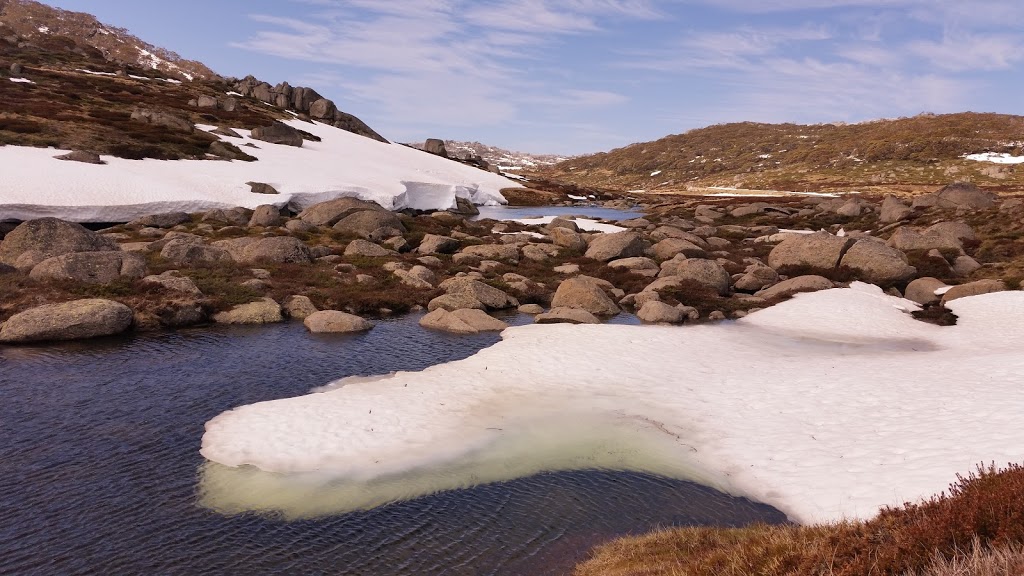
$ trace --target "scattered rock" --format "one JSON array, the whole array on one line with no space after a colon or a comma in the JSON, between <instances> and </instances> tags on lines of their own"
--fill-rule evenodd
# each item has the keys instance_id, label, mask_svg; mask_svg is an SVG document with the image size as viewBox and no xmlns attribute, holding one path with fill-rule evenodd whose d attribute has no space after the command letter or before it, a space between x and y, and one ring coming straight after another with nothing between
<instances>
[{"instance_id":1,"label":"scattered rock","mask_svg":"<svg viewBox=\"0 0 1024 576\"><path fill-rule=\"evenodd\" d=\"M419 322L422 327L460 334L474 334L484 331L501 331L508 327L507 324L490 316L480 309L460 309L449 311L439 307L422 318Z\"/></svg>"},{"instance_id":2,"label":"scattered rock","mask_svg":"<svg viewBox=\"0 0 1024 576\"><path fill-rule=\"evenodd\" d=\"M682 254L689 258L706 258L707 254L704 249L687 240L680 238L667 238L650 247L650 253L656 258L660 260L667 260L673 258L678 254Z\"/></svg>"},{"instance_id":3,"label":"scattered rock","mask_svg":"<svg viewBox=\"0 0 1024 576\"><path fill-rule=\"evenodd\" d=\"M257 301L239 305L225 312L221 312L212 316L215 322L223 324L264 324L280 322L284 320L281 312L281 308L272 298L264 298Z\"/></svg>"},{"instance_id":4,"label":"scattered rock","mask_svg":"<svg viewBox=\"0 0 1024 576\"><path fill-rule=\"evenodd\" d=\"M251 193L270 195L274 195L279 194L278 190L269 184L260 182L255 182L251 181L246 183L251 189Z\"/></svg>"},{"instance_id":5,"label":"scattered rock","mask_svg":"<svg viewBox=\"0 0 1024 576\"><path fill-rule=\"evenodd\" d=\"M285 314L290 318L302 320L319 311L311 300L306 296L302 295L292 295L285 298L282 303L282 308Z\"/></svg>"},{"instance_id":6,"label":"scattered rock","mask_svg":"<svg viewBox=\"0 0 1024 576\"><path fill-rule=\"evenodd\" d=\"M313 333L350 333L367 331L375 327L372 322L355 315L333 310L326 310L312 313L305 318L303 323L308 330Z\"/></svg>"},{"instance_id":7,"label":"scattered rock","mask_svg":"<svg viewBox=\"0 0 1024 576\"><path fill-rule=\"evenodd\" d=\"M762 264L758 264L749 267L742 276L734 284L735 289L746 292L755 292L764 288L775 284L779 282L779 274L772 268Z\"/></svg>"},{"instance_id":8,"label":"scattered rock","mask_svg":"<svg viewBox=\"0 0 1024 576\"><path fill-rule=\"evenodd\" d=\"M683 280L692 281L715 291L720 295L725 296L729 294L730 290L731 277L721 264L713 260L699 259L670 260L671 266L662 266L661 276L673 276Z\"/></svg>"},{"instance_id":9,"label":"scattered rock","mask_svg":"<svg viewBox=\"0 0 1024 576\"><path fill-rule=\"evenodd\" d=\"M166 229L191 222L191 216L184 212L171 212L169 213L163 213L144 216L129 223L129 225L134 225L153 228Z\"/></svg>"},{"instance_id":10,"label":"scattered rock","mask_svg":"<svg viewBox=\"0 0 1024 576\"><path fill-rule=\"evenodd\" d=\"M833 282L821 276L813 275L806 275L789 279L757 292L755 296L767 300L778 298L788 297L801 292L809 292L834 288Z\"/></svg>"},{"instance_id":11,"label":"scattered rock","mask_svg":"<svg viewBox=\"0 0 1024 576\"><path fill-rule=\"evenodd\" d=\"M471 278L452 278L441 285L446 289L447 296L460 297L459 302L474 301L489 309L498 309L515 308L519 306L519 302L513 297L498 289ZM456 308L480 308L480 305L461 305ZM427 308L431 311L435 309L434 302L439 299L434 299ZM442 306L451 310L448 306Z\"/></svg>"},{"instance_id":12,"label":"scattered rock","mask_svg":"<svg viewBox=\"0 0 1024 576\"><path fill-rule=\"evenodd\" d=\"M277 144L299 147L303 146L303 138L301 132L281 122L276 122L270 126L258 127L251 131L251 138L275 144Z\"/></svg>"},{"instance_id":13,"label":"scattered rock","mask_svg":"<svg viewBox=\"0 0 1024 576\"><path fill-rule=\"evenodd\" d=\"M518 307L518 312L533 315L540 314L544 312L544 308L537 304L525 304Z\"/></svg>"},{"instance_id":14,"label":"scattered rock","mask_svg":"<svg viewBox=\"0 0 1024 576\"><path fill-rule=\"evenodd\" d=\"M215 242L213 246L225 249L229 252L236 262L244 264L254 264L263 262L274 263L293 263L306 264L315 260L308 246L298 239L290 236L276 236L265 238L244 238Z\"/></svg>"},{"instance_id":15,"label":"scattered rock","mask_svg":"<svg viewBox=\"0 0 1024 576\"><path fill-rule=\"evenodd\" d=\"M937 303L941 300L941 296L936 294L936 291L946 286L946 284L936 278L928 277L924 277L913 280L909 283L905 292L905 298L921 305L925 305Z\"/></svg>"},{"instance_id":16,"label":"scattered rock","mask_svg":"<svg viewBox=\"0 0 1024 576\"><path fill-rule=\"evenodd\" d=\"M809 269L819 273L827 274L833 272L839 264L842 256L854 241L852 238L834 236L826 232L791 236L782 242L771 251L768 258L768 265L781 273L785 273L786 269L793 268Z\"/></svg>"},{"instance_id":17,"label":"scattered rock","mask_svg":"<svg viewBox=\"0 0 1024 576\"><path fill-rule=\"evenodd\" d=\"M631 231L622 231L624 232L599 234L592 237L587 250L585 256L592 259L605 262L623 258L643 256L648 246L641 234Z\"/></svg>"},{"instance_id":18,"label":"scattered rock","mask_svg":"<svg viewBox=\"0 0 1024 576\"><path fill-rule=\"evenodd\" d=\"M188 120L170 113L144 109L140 109L134 111L131 115L131 120L150 124L156 126L167 128L173 131L188 133L194 133L194 125Z\"/></svg>"},{"instance_id":19,"label":"scattered rock","mask_svg":"<svg viewBox=\"0 0 1024 576\"><path fill-rule=\"evenodd\" d=\"M107 163L102 160L98 154L91 152L75 150L66 154L55 156L56 159L68 161L72 161L91 164L102 165Z\"/></svg>"},{"instance_id":20,"label":"scattered rock","mask_svg":"<svg viewBox=\"0 0 1024 576\"><path fill-rule=\"evenodd\" d=\"M954 286L947 291L942 297L941 301L944 306L949 302L960 298L1007 290L1007 287L1003 281L999 280L986 279L972 282L965 284Z\"/></svg>"},{"instance_id":21,"label":"scattered rock","mask_svg":"<svg viewBox=\"0 0 1024 576\"><path fill-rule=\"evenodd\" d=\"M425 234L416 251L421 254L451 254L458 250L460 246L460 242L452 237L430 234Z\"/></svg>"},{"instance_id":22,"label":"scattered rock","mask_svg":"<svg viewBox=\"0 0 1024 576\"><path fill-rule=\"evenodd\" d=\"M889 246L905 252L917 250L929 250L936 249L941 251L946 250L962 253L964 248L958 238L939 232L932 231L924 234L913 228L904 226L895 230L887 242Z\"/></svg>"},{"instance_id":23,"label":"scattered rock","mask_svg":"<svg viewBox=\"0 0 1024 576\"><path fill-rule=\"evenodd\" d=\"M348 257L386 257L394 254L383 247L366 240L358 239L350 241L343 254Z\"/></svg>"},{"instance_id":24,"label":"scattered rock","mask_svg":"<svg viewBox=\"0 0 1024 576\"><path fill-rule=\"evenodd\" d=\"M553 297L551 305L554 308L579 308L599 316L613 316L621 312L618 307L592 278L585 276L580 276L564 280L559 285Z\"/></svg>"},{"instance_id":25,"label":"scattered rock","mask_svg":"<svg viewBox=\"0 0 1024 576\"><path fill-rule=\"evenodd\" d=\"M655 300L649 300L641 306L637 313L638 318L645 322L654 323L681 324L686 320L686 316L683 311L668 304Z\"/></svg>"},{"instance_id":26,"label":"scattered rock","mask_svg":"<svg viewBox=\"0 0 1024 576\"><path fill-rule=\"evenodd\" d=\"M173 238L167 241L160 253L161 257L181 265L192 266L197 264L217 262L230 262L234 260L229 252L221 248L207 245L198 237L184 237L182 238Z\"/></svg>"},{"instance_id":27,"label":"scattered rock","mask_svg":"<svg viewBox=\"0 0 1024 576\"><path fill-rule=\"evenodd\" d=\"M228 160L236 160L248 162L253 162L259 159L243 151L237 146L231 143L217 140L211 143L206 152L216 157Z\"/></svg>"},{"instance_id":28,"label":"scattered rock","mask_svg":"<svg viewBox=\"0 0 1024 576\"><path fill-rule=\"evenodd\" d=\"M276 206L270 205L260 205L254 211L248 223L248 227L276 227L281 225L282 221L280 211Z\"/></svg>"},{"instance_id":29,"label":"scattered rock","mask_svg":"<svg viewBox=\"0 0 1024 576\"><path fill-rule=\"evenodd\" d=\"M518 248L514 245L492 244L469 246L461 250L461 253L479 257L483 259L505 261L513 263L518 263L520 254Z\"/></svg>"},{"instance_id":30,"label":"scattered rock","mask_svg":"<svg viewBox=\"0 0 1024 576\"><path fill-rule=\"evenodd\" d=\"M385 238L371 238L379 229L389 229L395 231L391 236L404 234L406 230L399 217L392 212L381 210L363 210L352 213L333 224L333 229L341 233L355 235L366 238L383 240Z\"/></svg>"},{"instance_id":31,"label":"scattered rock","mask_svg":"<svg viewBox=\"0 0 1024 576\"><path fill-rule=\"evenodd\" d=\"M574 324L599 324L600 320L596 316L585 310L577 308L553 308L549 312L540 314L535 317L535 322L541 324L567 323Z\"/></svg>"},{"instance_id":32,"label":"scattered rock","mask_svg":"<svg viewBox=\"0 0 1024 576\"><path fill-rule=\"evenodd\" d=\"M549 223L549 236L555 245L560 246L577 251L583 251L588 247L585 238L579 233L567 227L563 226L552 227ZM570 222L575 226L575 223Z\"/></svg>"},{"instance_id":33,"label":"scattered rock","mask_svg":"<svg viewBox=\"0 0 1024 576\"><path fill-rule=\"evenodd\" d=\"M39 306L14 315L0 327L0 342L10 344L50 341L60 341L90 338L118 334L128 329L132 324L133 314L131 309L120 303L103 299L83 299L64 303Z\"/></svg>"},{"instance_id":34,"label":"scattered rock","mask_svg":"<svg viewBox=\"0 0 1024 576\"><path fill-rule=\"evenodd\" d=\"M23 222L6 235L0 243L0 263L9 265L24 270L30 269L40 262L48 258L76 252L115 251L120 249L114 240L91 231L78 224L67 222L54 218L43 218ZM30 252L20 263L18 259Z\"/></svg>"},{"instance_id":35,"label":"scattered rock","mask_svg":"<svg viewBox=\"0 0 1024 576\"><path fill-rule=\"evenodd\" d=\"M916 268L908 264L906 255L902 252L883 243L872 239L856 241L843 256L840 265L856 272L860 280L881 286L888 286L905 282L913 278L917 272Z\"/></svg>"},{"instance_id":36,"label":"scattered rock","mask_svg":"<svg viewBox=\"0 0 1024 576\"><path fill-rule=\"evenodd\" d=\"M983 267L974 258L964 255L956 258L953 263L952 266L954 273L958 276L964 277L969 276L974 272Z\"/></svg>"},{"instance_id":37,"label":"scattered rock","mask_svg":"<svg viewBox=\"0 0 1024 576\"><path fill-rule=\"evenodd\" d=\"M177 292L196 298L202 298L204 295L191 278L185 276L181 276L177 270L171 270L158 275L147 276L142 279L142 283L157 285L166 290Z\"/></svg>"}]
</instances>

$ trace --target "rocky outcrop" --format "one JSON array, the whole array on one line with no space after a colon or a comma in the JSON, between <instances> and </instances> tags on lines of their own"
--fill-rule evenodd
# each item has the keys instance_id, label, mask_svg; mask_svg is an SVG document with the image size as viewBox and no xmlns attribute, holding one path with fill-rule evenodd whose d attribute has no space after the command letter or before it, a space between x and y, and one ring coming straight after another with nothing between
<instances>
[{"instance_id":1,"label":"rocky outcrop","mask_svg":"<svg viewBox=\"0 0 1024 576\"><path fill-rule=\"evenodd\" d=\"M317 311L309 315L304 319L303 323L308 330L313 333L344 333L363 332L374 328L373 323L358 316L335 310Z\"/></svg>"},{"instance_id":2,"label":"rocky outcrop","mask_svg":"<svg viewBox=\"0 0 1024 576\"><path fill-rule=\"evenodd\" d=\"M147 109L137 109L131 115L131 120L149 124L168 129L172 131L187 133L193 133L195 129L194 125L187 119L170 113Z\"/></svg>"},{"instance_id":3,"label":"rocky outcrop","mask_svg":"<svg viewBox=\"0 0 1024 576\"><path fill-rule=\"evenodd\" d=\"M78 282L88 284L108 284L120 280L134 280L142 278L148 274L145 259L137 253L118 251L103 251L101 252L83 252L66 254L47 259L34 266L29 275L33 280L61 280Z\"/></svg>"},{"instance_id":4,"label":"rocky outcrop","mask_svg":"<svg viewBox=\"0 0 1024 576\"><path fill-rule=\"evenodd\" d=\"M557 288L551 303L552 308L576 308L585 310L597 316L614 316L620 312L619 307L613 302L596 282L596 279L585 276L580 276L562 281Z\"/></svg>"},{"instance_id":5,"label":"rocky outcrop","mask_svg":"<svg viewBox=\"0 0 1024 576\"><path fill-rule=\"evenodd\" d=\"M29 309L13 316L0 327L0 342L10 344L83 339L118 334L125 331L131 326L133 314L131 309L120 303L103 299L84 299L57 304L50 304Z\"/></svg>"},{"instance_id":6,"label":"rocky outcrop","mask_svg":"<svg viewBox=\"0 0 1024 576\"><path fill-rule=\"evenodd\" d=\"M913 212L914 210L892 195L888 195L882 200L879 221L883 223L892 223L907 219Z\"/></svg>"},{"instance_id":7,"label":"rocky outcrop","mask_svg":"<svg viewBox=\"0 0 1024 576\"><path fill-rule=\"evenodd\" d=\"M40 262L48 258L76 252L115 251L120 249L114 240L91 231L78 224L67 222L54 218L43 218L24 222L8 233L0 243L0 264L4 264L24 270L30 269Z\"/></svg>"},{"instance_id":8,"label":"rocky outcrop","mask_svg":"<svg viewBox=\"0 0 1024 576\"><path fill-rule=\"evenodd\" d=\"M840 265L856 273L859 280L881 286L889 286L906 282L913 278L917 272L916 268L908 264L907 258L904 253L881 242L873 240L859 240L850 247L842 258Z\"/></svg>"}]
</instances>

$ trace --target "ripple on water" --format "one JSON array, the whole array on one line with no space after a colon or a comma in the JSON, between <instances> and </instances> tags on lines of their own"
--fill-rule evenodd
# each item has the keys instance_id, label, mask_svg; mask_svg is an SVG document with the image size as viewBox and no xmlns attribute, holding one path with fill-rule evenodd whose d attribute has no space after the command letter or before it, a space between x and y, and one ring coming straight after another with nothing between
<instances>
[{"instance_id":1,"label":"ripple on water","mask_svg":"<svg viewBox=\"0 0 1024 576\"><path fill-rule=\"evenodd\" d=\"M74 574L319 573L364 575L413 574L562 574L595 543L616 535L667 525L783 521L781 512L689 483L633 473L584 471L555 473L438 494L355 513L291 522L259 514L221 515L197 505L197 470L203 462L198 451L204 423L224 410L244 404L297 395L341 377L412 370L465 357L499 340L497 335L455 336L418 329L415 316L382 323L362 336L312 337L297 323L257 328L215 328L42 347L0 348L0 515L0 574Z\"/></svg>"}]
</instances>

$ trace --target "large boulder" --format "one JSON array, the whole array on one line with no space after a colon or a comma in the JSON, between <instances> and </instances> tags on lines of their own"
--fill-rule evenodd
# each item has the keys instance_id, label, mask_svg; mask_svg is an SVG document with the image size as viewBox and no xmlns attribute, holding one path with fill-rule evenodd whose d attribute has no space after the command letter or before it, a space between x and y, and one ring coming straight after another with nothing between
<instances>
[{"instance_id":1,"label":"large boulder","mask_svg":"<svg viewBox=\"0 0 1024 576\"><path fill-rule=\"evenodd\" d=\"M492 317L482 310L476 309L460 309L449 311L442 308L437 308L420 319L419 324L426 328L444 331L459 334L474 334L484 331L501 331L509 326L505 323Z\"/></svg>"},{"instance_id":2,"label":"large boulder","mask_svg":"<svg viewBox=\"0 0 1024 576\"><path fill-rule=\"evenodd\" d=\"M549 223L548 230L548 234L554 244L571 250L582 251L588 247L585 238L577 231L565 226L553 226ZM570 221L568 222L575 227L575 223Z\"/></svg>"},{"instance_id":3,"label":"large boulder","mask_svg":"<svg viewBox=\"0 0 1024 576\"><path fill-rule=\"evenodd\" d=\"M439 307L454 309L442 304L459 303L468 303L472 305L458 306L458 308L475 308L498 309L515 308L519 306L518 300L503 291L468 277L450 279L444 286L448 296L455 297L440 302L435 306L436 299L427 306L431 311ZM473 302L480 303L472 306Z\"/></svg>"},{"instance_id":4,"label":"large boulder","mask_svg":"<svg viewBox=\"0 0 1024 576\"><path fill-rule=\"evenodd\" d=\"M298 319L302 320L315 313L319 311L312 301L307 296L301 295L292 295L285 298L282 303L282 308L289 318Z\"/></svg>"},{"instance_id":5,"label":"large boulder","mask_svg":"<svg viewBox=\"0 0 1024 576\"><path fill-rule=\"evenodd\" d=\"M994 193L982 190L972 183L964 182L957 182L946 186L936 192L938 207L947 208L986 209L993 206L997 197Z\"/></svg>"},{"instance_id":6,"label":"large boulder","mask_svg":"<svg viewBox=\"0 0 1024 576\"><path fill-rule=\"evenodd\" d=\"M317 226L332 226L340 220L354 213L361 211L386 211L381 206L375 203L349 197L344 197L312 205L301 212L297 217L307 223Z\"/></svg>"},{"instance_id":7,"label":"large boulder","mask_svg":"<svg viewBox=\"0 0 1024 576\"><path fill-rule=\"evenodd\" d=\"M954 286L943 294L941 302L944 305L953 300L960 298L979 295L988 293L1005 291L1008 288L1002 280L984 279L960 285Z\"/></svg>"},{"instance_id":8,"label":"large boulder","mask_svg":"<svg viewBox=\"0 0 1024 576\"><path fill-rule=\"evenodd\" d=\"M840 265L847 268L856 273L859 280L881 286L888 286L905 282L913 278L917 272L916 268L908 264L906 254L879 241L866 239L857 241L845 254L842 259Z\"/></svg>"},{"instance_id":9,"label":"large boulder","mask_svg":"<svg viewBox=\"0 0 1024 576\"><path fill-rule=\"evenodd\" d=\"M271 143L299 147L303 146L303 138L301 132L283 123L277 122L269 126L258 127L251 130L251 138Z\"/></svg>"},{"instance_id":10,"label":"large boulder","mask_svg":"<svg viewBox=\"0 0 1024 576\"><path fill-rule=\"evenodd\" d=\"M299 239L289 236L276 236L267 238L245 238L215 242L214 246L227 250L236 262L245 264L266 263L309 263L314 260L312 251Z\"/></svg>"},{"instance_id":11,"label":"large boulder","mask_svg":"<svg viewBox=\"0 0 1024 576\"><path fill-rule=\"evenodd\" d=\"M460 245L459 241L451 237L431 234L425 234L422 239L417 250L420 254L451 254L458 250Z\"/></svg>"},{"instance_id":12,"label":"large boulder","mask_svg":"<svg viewBox=\"0 0 1024 576\"><path fill-rule=\"evenodd\" d=\"M552 308L577 308L585 310L598 316L612 316L619 313L620 309L606 294L593 278L582 276L562 280L553 297L551 304Z\"/></svg>"},{"instance_id":13,"label":"large boulder","mask_svg":"<svg viewBox=\"0 0 1024 576\"><path fill-rule=\"evenodd\" d=\"M800 276L783 281L768 288L756 292L755 296L767 300L778 298L785 298L801 292L809 292L830 289L834 287L833 282L823 277L815 275Z\"/></svg>"},{"instance_id":14,"label":"large boulder","mask_svg":"<svg viewBox=\"0 0 1024 576\"><path fill-rule=\"evenodd\" d=\"M977 239L976 233L972 227L963 220L957 220L953 221L945 221L937 223L925 229L923 235L937 235L955 238L959 241L972 241Z\"/></svg>"},{"instance_id":15,"label":"large boulder","mask_svg":"<svg viewBox=\"0 0 1024 576\"><path fill-rule=\"evenodd\" d=\"M754 292L777 283L779 280L779 274L771 267L761 264L755 264L747 268L742 276L734 282L734 286L736 290L748 292Z\"/></svg>"},{"instance_id":16,"label":"large boulder","mask_svg":"<svg viewBox=\"0 0 1024 576\"><path fill-rule=\"evenodd\" d=\"M905 297L914 302L921 305L934 304L940 302L941 296L935 292L946 287L945 283L935 278L929 277L925 277L916 279L909 283L905 291Z\"/></svg>"},{"instance_id":17,"label":"large boulder","mask_svg":"<svg viewBox=\"0 0 1024 576\"><path fill-rule=\"evenodd\" d=\"M835 236L825 232L818 232L813 234L797 235L789 237L774 248L768 256L768 265L780 272L785 273L787 269L797 268L822 274L832 273L839 265L842 255L853 242L852 238Z\"/></svg>"},{"instance_id":18,"label":"large boulder","mask_svg":"<svg viewBox=\"0 0 1024 576\"><path fill-rule=\"evenodd\" d=\"M720 295L725 296L729 294L730 290L731 277L721 264L713 260L701 259L674 259L671 267L663 267L661 275L665 277L670 276L699 284L715 291Z\"/></svg>"},{"instance_id":19,"label":"large boulder","mask_svg":"<svg viewBox=\"0 0 1024 576\"><path fill-rule=\"evenodd\" d=\"M81 339L118 334L125 331L131 326L133 315L132 310L126 306L117 302L101 299L85 299L57 304L49 304L30 309L13 316L0 327L0 342L8 344Z\"/></svg>"},{"instance_id":20,"label":"large boulder","mask_svg":"<svg viewBox=\"0 0 1024 576\"><path fill-rule=\"evenodd\" d=\"M276 227L281 225L282 221L280 211L276 206L270 205L260 205L254 211L248 223L248 227Z\"/></svg>"},{"instance_id":21,"label":"large boulder","mask_svg":"<svg viewBox=\"0 0 1024 576\"><path fill-rule=\"evenodd\" d=\"M386 257L395 253L377 244L361 239L357 239L350 242L345 248L344 255L348 257Z\"/></svg>"},{"instance_id":22,"label":"large boulder","mask_svg":"<svg viewBox=\"0 0 1024 576\"><path fill-rule=\"evenodd\" d=\"M957 253L963 253L963 247L961 241L956 235L948 234L941 228L922 233L916 229L904 226L897 229L890 237L887 244L892 247L905 252L921 250L925 251L929 250L950 251Z\"/></svg>"},{"instance_id":23,"label":"large boulder","mask_svg":"<svg viewBox=\"0 0 1024 576\"><path fill-rule=\"evenodd\" d=\"M430 138L425 141L423 148L426 152L440 156L445 158L449 157L444 141L440 139Z\"/></svg>"},{"instance_id":24,"label":"large boulder","mask_svg":"<svg viewBox=\"0 0 1024 576\"><path fill-rule=\"evenodd\" d=\"M142 283L161 287L162 289L174 292L178 292L196 298L202 298L204 295L191 278L181 275L177 270L170 270L159 275L147 276L142 279Z\"/></svg>"},{"instance_id":25,"label":"large boulder","mask_svg":"<svg viewBox=\"0 0 1024 576\"><path fill-rule=\"evenodd\" d=\"M88 230L79 224L67 222L54 218L44 218L23 222L7 234L0 243L0 263L24 269L29 269L45 259L70 253L102 251L116 251L120 249L115 240Z\"/></svg>"},{"instance_id":26,"label":"large boulder","mask_svg":"<svg viewBox=\"0 0 1024 576\"><path fill-rule=\"evenodd\" d=\"M334 230L342 233L355 235L365 238L369 238L377 231L381 229L390 229L396 232L393 235L402 235L407 231L398 215L389 211L379 210L365 210L355 212L336 222L333 226Z\"/></svg>"},{"instance_id":27,"label":"large boulder","mask_svg":"<svg viewBox=\"0 0 1024 576\"><path fill-rule=\"evenodd\" d=\"M600 234L593 237L585 254L588 258L605 262L618 259L630 257L643 256L648 244L639 233L631 231L622 232Z\"/></svg>"},{"instance_id":28,"label":"large boulder","mask_svg":"<svg viewBox=\"0 0 1024 576\"><path fill-rule=\"evenodd\" d=\"M707 254L704 249L687 240L680 238L667 238L650 247L650 253L656 258L660 260L667 260L673 258L678 254L682 254L689 258L706 258Z\"/></svg>"},{"instance_id":29,"label":"large boulder","mask_svg":"<svg viewBox=\"0 0 1024 576\"><path fill-rule=\"evenodd\" d=\"M264 298L254 302L238 305L229 310L214 315L213 320L218 323L227 324L264 324L280 322L284 320L280 307L272 298Z\"/></svg>"},{"instance_id":30,"label":"large boulder","mask_svg":"<svg viewBox=\"0 0 1024 576\"><path fill-rule=\"evenodd\" d=\"M879 220L883 223L893 223L907 218L913 213L912 209L894 196L888 195L882 200Z\"/></svg>"},{"instance_id":31,"label":"large boulder","mask_svg":"<svg viewBox=\"0 0 1024 576\"><path fill-rule=\"evenodd\" d=\"M486 260L497 260L518 263L520 254L518 247L511 244L485 244L481 245L469 246L461 250L461 253L479 257Z\"/></svg>"},{"instance_id":32,"label":"large boulder","mask_svg":"<svg viewBox=\"0 0 1024 576\"><path fill-rule=\"evenodd\" d=\"M29 276L36 280L67 280L89 284L107 284L120 280L134 280L143 278L148 273L145 259L137 253L118 251L104 251L102 252L83 252L66 254L46 259L32 268Z\"/></svg>"},{"instance_id":33,"label":"large boulder","mask_svg":"<svg viewBox=\"0 0 1024 576\"><path fill-rule=\"evenodd\" d=\"M303 321L306 328L313 333L347 333L368 331L374 327L373 323L358 316L335 310L317 311L309 315Z\"/></svg>"},{"instance_id":34,"label":"large boulder","mask_svg":"<svg viewBox=\"0 0 1024 576\"><path fill-rule=\"evenodd\" d=\"M229 252L221 248L204 244L201 238L190 236L170 238L163 246L160 253L163 258L182 265L191 266L204 263L225 262L233 262L233 257Z\"/></svg>"},{"instance_id":35,"label":"large boulder","mask_svg":"<svg viewBox=\"0 0 1024 576\"><path fill-rule=\"evenodd\" d=\"M329 119L332 121L337 110L336 106L331 100L324 98L320 98L309 105L309 113L310 117L320 120Z\"/></svg>"},{"instance_id":36,"label":"large boulder","mask_svg":"<svg viewBox=\"0 0 1024 576\"><path fill-rule=\"evenodd\" d=\"M681 324L686 320L687 316L683 311L678 308L657 300L647 300L641 307L637 313L637 317L641 320L648 323Z\"/></svg>"}]
</instances>

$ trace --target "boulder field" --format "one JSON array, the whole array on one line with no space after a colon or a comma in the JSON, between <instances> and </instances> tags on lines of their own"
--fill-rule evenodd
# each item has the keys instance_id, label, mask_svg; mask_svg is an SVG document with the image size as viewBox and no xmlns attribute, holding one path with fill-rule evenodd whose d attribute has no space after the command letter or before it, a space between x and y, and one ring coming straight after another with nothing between
<instances>
[{"instance_id":1,"label":"boulder field","mask_svg":"<svg viewBox=\"0 0 1024 576\"><path fill-rule=\"evenodd\" d=\"M740 317L801 292L826 289L856 280L875 284L921 304L928 319L946 318L942 304L958 297L1019 288L1024 269L1024 251L1012 231L1024 227L1024 202L958 183L913 199L854 197L781 197L776 199L662 198L645 208L645 217L618 222L618 232L586 232L571 218L558 218L544 226L470 219L460 212L396 213L357 199L343 198L314 205L297 214L271 205L196 213L155 214L99 231L51 217L0 226L0 343L11 344L85 338L206 323L257 324L297 319L313 333L366 331L374 326L367 318L421 310L427 313L419 322L426 328L467 334L507 327L489 313L506 310L532 314L536 322L595 323L628 311L645 323L674 324Z\"/></svg>"}]
</instances>

